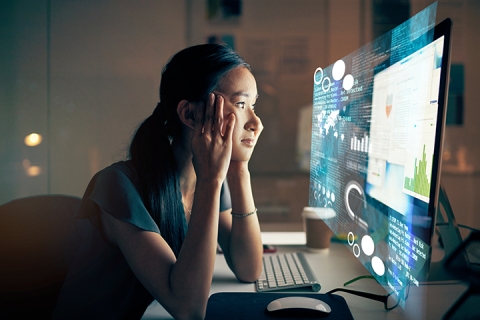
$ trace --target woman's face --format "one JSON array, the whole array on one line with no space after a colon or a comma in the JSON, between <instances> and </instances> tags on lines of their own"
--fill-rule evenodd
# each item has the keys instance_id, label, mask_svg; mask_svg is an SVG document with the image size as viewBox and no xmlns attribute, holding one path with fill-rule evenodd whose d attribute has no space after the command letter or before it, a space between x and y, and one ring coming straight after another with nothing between
<instances>
[{"instance_id":1,"label":"woman's face","mask_svg":"<svg viewBox=\"0 0 480 320\"><path fill-rule=\"evenodd\" d=\"M223 112L226 121L229 114L234 113L236 117L236 120L233 135L233 140L232 161L249 161L259 136L263 128L260 118L256 115L254 110L256 101L258 97L256 82L254 77L250 71L244 67L237 67L228 72L221 80L218 86L213 93L224 97L224 105Z\"/></svg>"}]
</instances>

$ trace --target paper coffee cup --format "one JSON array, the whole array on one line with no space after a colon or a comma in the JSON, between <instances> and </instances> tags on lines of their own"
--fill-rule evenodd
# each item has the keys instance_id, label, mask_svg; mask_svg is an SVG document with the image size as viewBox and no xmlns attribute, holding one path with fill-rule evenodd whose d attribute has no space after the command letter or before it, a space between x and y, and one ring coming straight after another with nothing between
<instances>
[{"instance_id":1,"label":"paper coffee cup","mask_svg":"<svg viewBox=\"0 0 480 320\"><path fill-rule=\"evenodd\" d=\"M306 235L306 242L307 250L314 252L320 252L328 250L330 246L330 241L333 233L326 223L323 221L334 217L336 212L331 208L321 208L305 207L303 210L302 215L304 219L304 227Z\"/></svg>"}]
</instances>

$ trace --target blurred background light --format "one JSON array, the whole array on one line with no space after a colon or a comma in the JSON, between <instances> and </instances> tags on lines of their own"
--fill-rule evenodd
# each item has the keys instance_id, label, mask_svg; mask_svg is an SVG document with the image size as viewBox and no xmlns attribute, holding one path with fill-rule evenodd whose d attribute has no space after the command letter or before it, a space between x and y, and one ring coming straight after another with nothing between
<instances>
[{"instance_id":1,"label":"blurred background light","mask_svg":"<svg viewBox=\"0 0 480 320\"><path fill-rule=\"evenodd\" d=\"M35 146L39 145L42 141L42 136L39 134L35 133L31 133L25 137L24 141L27 146Z\"/></svg>"}]
</instances>

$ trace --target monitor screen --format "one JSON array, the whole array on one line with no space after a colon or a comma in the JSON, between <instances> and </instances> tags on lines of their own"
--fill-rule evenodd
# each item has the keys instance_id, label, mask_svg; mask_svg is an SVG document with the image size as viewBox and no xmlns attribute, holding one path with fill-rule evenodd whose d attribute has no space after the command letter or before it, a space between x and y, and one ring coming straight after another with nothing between
<instances>
[{"instance_id":1,"label":"monitor screen","mask_svg":"<svg viewBox=\"0 0 480 320\"><path fill-rule=\"evenodd\" d=\"M397 292L408 283L417 285L426 278L431 257L431 242L438 199L440 168L445 120L450 26L450 19L435 26L434 19L423 19L425 25L415 28L408 24L403 24L369 44L325 68L317 68L314 75L309 207L328 208L335 212L334 218L324 220L337 236L341 234L347 239L346 245L376 279L390 292ZM427 16L432 17L431 11Z\"/></svg>"}]
</instances>

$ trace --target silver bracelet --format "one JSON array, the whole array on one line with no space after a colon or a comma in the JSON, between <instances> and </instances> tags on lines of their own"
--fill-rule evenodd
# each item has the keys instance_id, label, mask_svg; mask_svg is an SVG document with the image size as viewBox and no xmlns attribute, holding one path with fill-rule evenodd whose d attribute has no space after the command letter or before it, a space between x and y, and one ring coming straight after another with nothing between
<instances>
[{"instance_id":1,"label":"silver bracelet","mask_svg":"<svg viewBox=\"0 0 480 320\"><path fill-rule=\"evenodd\" d=\"M255 214L257 212L257 208L255 208L255 210L251 212L243 214L239 214L231 212L232 217L237 218L242 218Z\"/></svg>"}]
</instances>

